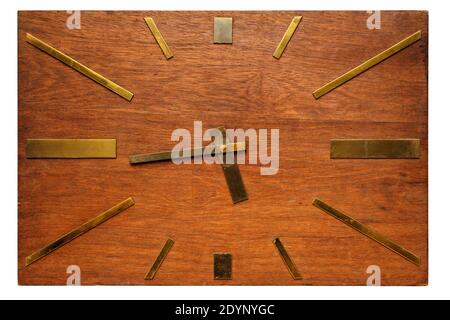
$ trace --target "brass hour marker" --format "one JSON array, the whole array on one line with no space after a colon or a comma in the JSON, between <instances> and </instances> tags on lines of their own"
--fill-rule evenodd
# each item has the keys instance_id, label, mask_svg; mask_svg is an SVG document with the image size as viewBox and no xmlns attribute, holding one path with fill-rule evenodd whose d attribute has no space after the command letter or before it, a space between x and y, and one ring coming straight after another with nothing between
<instances>
[{"instance_id":1,"label":"brass hour marker","mask_svg":"<svg viewBox=\"0 0 450 320\"><path fill-rule=\"evenodd\" d=\"M145 17L144 19L151 32L162 51L167 60L171 59L174 56L172 52L156 25L152 17Z\"/></svg>"},{"instance_id":2,"label":"brass hour marker","mask_svg":"<svg viewBox=\"0 0 450 320\"><path fill-rule=\"evenodd\" d=\"M227 182L228 188L232 198L233 203L235 204L249 199L244 185L238 164L236 162L237 160L235 159L235 163L231 164L227 164L224 158L222 166L225 177ZM218 128L221 132L223 136L223 139L228 145L229 141L228 135L227 137L225 128L221 127L222 128Z\"/></svg>"},{"instance_id":3,"label":"brass hour marker","mask_svg":"<svg viewBox=\"0 0 450 320\"><path fill-rule=\"evenodd\" d=\"M302 277L295 264L287 252L284 246L279 238L274 238L273 242L279 253L282 259L291 275L294 280L302 280Z\"/></svg>"},{"instance_id":4,"label":"brass hour marker","mask_svg":"<svg viewBox=\"0 0 450 320\"><path fill-rule=\"evenodd\" d=\"M370 228L342 212L338 211L339 210L333 208L319 199L315 199L313 202L313 205L330 215L347 225L358 231L364 235L375 241L394 252L411 262L420 267L420 257L419 257L387 238L385 236Z\"/></svg>"},{"instance_id":5,"label":"brass hour marker","mask_svg":"<svg viewBox=\"0 0 450 320\"><path fill-rule=\"evenodd\" d=\"M214 255L214 280L231 280L232 278L232 255L228 253L217 253L215 254Z\"/></svg>"},{"instance_id":6,"label":"brass hour marker","mask_svg":"<svg viewBox=\"0 0 450 320\"><path fill-rule=\"evenodd\" d=\"M26 35L26 41L36 47L48 54L57 59L68 66L79 72L103 86L129 101L133 98L133 93L127 90L110 80L70 57L46 43L39 39L28 33Z\"/></svg>"},{"instance_id":7,"label":"brass hour marker","mask_svg":"<svg viewBox=\"0 0 450 320\"><path fill-rule=\"evenodd\" d=\"M74 158L78 159L87 158L116 158L116 139L27 139L26 154L27 158Z\"/></svg>"},{"instance_id":8,"label":"brass hour marker","mask_svg":"<svg viewBox=\"0 0 450 320\"><path fill-rule=\"evenodd\" d=\"M182 150L179 155L175 155L172 159L172 151L166 151L155 153L144 154L134 155L129 156L129 160L130 164L140 164L152 162L171 160L201 156L207 147L203 147L201 148L194 148ZM222 153L237 152L246 150L246 145L244 141L240 143L231 143L224 145L220 146L220 152ZM215 155L215 150L211 150L210 154L213 156Z\"/></svg>"},{"instance_id":9,"label":"brass hour marker","mask_svg":"<svg viewBox=\"0 0 450 320\"><path fill-rule=\"evenodd\" d=\"M330 140L330 158L333 159L416 159L420 158L420 139L344 139L342 140Z\"/></svg>"},{"instance_id":10,"label":"brass hour marker","mask_svg":"<svg viewBox=\"0 0 450 320\"><path fill-rule=\"evenodd\" d=\"M293 35L302 19L302 16L295 16L292 20L283 37L275 50L273 54L273 58L280 59L284 51Z\"/></svg>"},{"instance_id":11,"label":"brass hour marker","mask_svg":"<svg viewBox=\"0 0 450 320\"><path fill-rule=\"evenodd\" d=\"M166 242L160 253L151 268L147 274L145 278L145 280L153 280L157 272L170 251L174 244L173 240L169 238Z\"/></svg>"},{"instance_id":12,"label":"brass hour marker","mask_svg":"<svg viewBox=\"0 0 450 320\"><path fill-rule=\"evenodd\" d=\"M214 20L214 43L219 44L232 44L233 40L232 39L232 21L233 21L231 17L215 17Z\"/></svg>"},{"instance_id":13,"label":"brass hour marker","mask_svg":"<svg viewBox=\"0 0 450 320\"><path fill-rule=\"evenodd\" d=\"M134 205L134 200L130 197L111 208L94 218L85 223L77 228L62 236L48 245L37 251L32 254L26 258L26 266L27 266L65 245L71 241L108 220L118 214L125 210Z\"/></svg>"},{"instance_id":14,"label":"brass hour marker","mask_svg":"<svg viewBox=\"0 0 450 320\"><path fill-rule=\"evenodd\" d=\"M317 99L360 74L402 50L421 39L421 30L415 33L396 44L384 51L378 54L355 68L351 70L334 80L326 84L322 87L313 92L313 96Z\"/></svg>"}]
</instances>

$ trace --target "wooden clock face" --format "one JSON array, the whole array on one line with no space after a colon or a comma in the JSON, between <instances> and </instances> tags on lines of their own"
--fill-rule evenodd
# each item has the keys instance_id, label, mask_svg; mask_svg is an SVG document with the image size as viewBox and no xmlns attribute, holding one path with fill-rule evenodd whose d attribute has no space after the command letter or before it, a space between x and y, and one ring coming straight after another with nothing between
<instances>
[{"instance_id":1,"label":"wooden clock face","mask_svg":"<svg viewBox=\"0 0 450 320\"><path fill-rule=\"evenodd\" d=\"M427 227L428 98L427 89L428 15L424 12L381 12L381 30L368 30L366 12L81 12L81 29L67 29L68 13L62 12L20 12L18 21L19 109L18 155L19 165L19 283L25 285L66 284L68 266L75 265L81 269L81 284L201 285L366 285L369 265L380 266L382 285L423 285L427 283L428 266ZM128 155L172 149L171 132L178 128L192 129L195 120L202 120L204 127L280 129L280 167L277 175L260 176L260 165L240 165L249 200L233 205L219 165L174 165L170 161L138 166L129 166ZM117 159L26 159L26 140L33 138L117 138ZM420 159L330 160L330 139L353 139L420 138ZM314 207L311 202L316 196L349 214L420 256L421 264L416 266ZM129 102L69 68L25 41L26 33L31 33L135 93ZM37 262L25 267L25 258L33 252L130 196L134 197L135 205ZM318 100L311 93L319 87L418 30L422 30L422 39ZM232 17L232 44L214 44L214 17ZM175 56L167 61L144 22L143 17L153 17ZM273 59L272 54L293 16L304 16L281 58ZM302 280L293 280L271 241L280 238L302 275ZM143 279L168 238L176 241L153 280ZM221 270L227 280L214 278L214 260L232 265L232 276ZM233 256L215 256L219 252Z\"/></svg>"}]
</instances>

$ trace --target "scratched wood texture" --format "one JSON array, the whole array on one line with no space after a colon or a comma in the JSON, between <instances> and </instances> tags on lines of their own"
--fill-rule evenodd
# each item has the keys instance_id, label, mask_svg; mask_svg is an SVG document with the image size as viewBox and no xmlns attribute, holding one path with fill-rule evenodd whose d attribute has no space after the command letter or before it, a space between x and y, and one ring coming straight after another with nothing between
<instances>
[{"instance_id":1,"label":"scratched wood texture","mask_svg":"<svg viewBox=\"0 0 450 320\"><path fill-rule=\"evenodd\" d=\"M67 12L41 12L18 13L19 134L18 277L22 285L65 285L69 264L81 267L81 283L85 285L113 284L168 285L366 285L368 265L378 265L382 269L382 285L426 285L428 280L427 173L428 154L427 103L428 16L426 12L382 12L380 31L366 28L367 12L81 12L81 30L69 30L66 26ZM241 172L250 197L248 201L233 206L219 165L175 165L169 162L130 167L127 155L172 148L171 133L176 128L193 129L193 120L201 120L205 129L222 125L231 128L278 128L280 132L280 169L277 175L260 176L260 165L241 165ZM421 138L421 160L329 160L329 140L335 138ZM27 138L118 138L117 160L27 160L25 156ZM314 197L319 197L386 235L420 256L423 264L417 267L312 206ZM137 202L134 206L31 266L25 267L25 256L124 199L131 195ZM418 30L423 30L422 40L317 101L312 96L313 90ZM133 92L135 98L128 102L25 42L27 31ZM233 45L213 45L213 16L233 16ZM216 251L233 254L233 281L213 281L213 255ZM270 240L279 236L304 277L302 281L293 281ZM176 56L167 62L142 19L151 15ZM280 60L273 59L272 54L294 15L303 15L303 20ZM169 236L176 243L153 281L145 281L144 277Z\"/></svg>"}]
</instances>

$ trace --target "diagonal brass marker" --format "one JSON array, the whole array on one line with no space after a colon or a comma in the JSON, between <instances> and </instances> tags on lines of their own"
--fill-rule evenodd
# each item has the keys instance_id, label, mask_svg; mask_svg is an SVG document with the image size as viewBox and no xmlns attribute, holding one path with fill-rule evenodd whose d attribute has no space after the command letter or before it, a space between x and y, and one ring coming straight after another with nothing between
<instances>
[{"instance_id":1,"label":"diagonal brass marker","mask_svg":"<svg viewBox=\"0 0 450 320\"><path fill-rule=\"evenodd\" d=\"M289 255L284 246L279 238L274 238L273 242L279 253L289 272L294 280L302 280L302 277L295 264Z\"/></svg>"},{"instance_id":2,"label":"diagonal brass marker","mask_svg":"<svg viewBox=\"0 0 450 320\"><path fill-rule=\"evenodd\" d=\"M71 241L108 220L118 214L125 210L134 205L134 200L130 197L111 208L77 228L62 236L56 240L46 246L35 252L26 258L26 266L28 266L34 262L40 259L65 245Z\"/></svg>"},{"instance_id":3,"label":"diagonal brass marker","mask_svg":"<svg viewBox=\"0 0 450 320\"><path fill-rule=\"evenodd\" d=\"M420 139L335 139L330 141L330 158L333 159L420 159Z\"/></svg>"},{"instance_id":4,"label":"diagonal brass marker","mask_svg":"<svg viewBox=\"0 0 450 320\"><path fill-rule=\"evenodd\" d=\"M91 79L115 93L127 100L131 101L133 97L133 93L127 90L84 65L69 56L54 48L48 44L41 40L28 33L26 35L26 41L41 50L55 58L70 67Z\"/></svg>"},{"instance_id":5,"label":"diagonal brass marker","mask_svg":"<svg viewBox=\"0 0 450 320\"><path fill-rule=\"evenodd\" d=\"M398 43L389 48L373 57L360 65L351 70L313 92L313 96L317 99L326 94L350 80L367 70L390 57L409 46L417 41L421 39L421 31L417 31L417 32L404 39Z\"/></svg>"},{"instance_id":6,"label":"diagonal brass marker","mask_svg":"<svg viewBox=\"0 0 450 320\"><path fill-rule=\"evenodd\" d=\"M227 183L230 194L232 198L233 204L235 204L249 199L245 188L236 158L234 159L235 163L231 164L227 164L225 160L226 160L224 155L224 160L222 166L223 170ZM226 133L226 128L221 127L217 129L219 129L222 134L224 143L230 143L229 139Z\"/></svg>"},{"instance_id":7,"label":"diagonal brass marker","mask_svg":"<svg viewBox=\"0 0 450 320\"><path fill-rule=\"evenodd\" d=\"M60 159L75 159L98 158L116 158L116 139L27 139L26 152L27 159L53 159L51 158Z\"/></svg>"},{"instance_id":8,"label":"diagonal brass marker","mask_svg":"<svg viewBox=\"0 0 450 320\"><path fill-rule=\"evenodd\" d=\"M316 198L313 202L313 205L330 215L347 225L358 231L364 235L375 241L409 261L418 266L420 266L420 257L417 256L396 243L392 241L380 233L366 226L360 222L356 220L342 212L330 206L319 199Z\"/></svg>"},{"instance_id":9,"label":"diagonal brass marker","mask_svg":"<svg viewBox=\"0 0 450 320\"><path fill-rule=\"evenodd\" d=\"M164 161L181 159L186 158L192 158L198 156L203 155L205 150L209 150L211 155L214 156L216 152L214 146L214 149L209 149L207 147L197 148L185 149L181 151L179 155L172 156L172 151L165 151L154 153L143 154L133 155L129 156L129 164L140 164L152 162ZM246 150L246 145L244 141L240 143L231 143L224 145L220 146L219 152L221 153L238 152Z\"/></svg>"},{"instance_id":10,"label":"diagonal brass marker","mask_svg":"<svg viewBox=\"0 0 450 320\"><path fill-rule=\"evenodd\" d=\"M151 268L147 274L145 278L145 280L153 280L157 272L170 251L174 244L173 240L169 238L166 242L160 253Z\"/></svg>"},{"instance_id":11,"label":"diagonal brass marker","mask_svg":"<svg viewBox=\"0 0 450 320\"><path fill-rule=\"evenodd\" d=\"M280 59L283 53L294 33L298 27L302 19L302 16L295 16L292 20L281 40L274 52L273 57L277 59Z\"/></svg>"},{"instance_id":12,"label":"diagonal brass marker","mask_svg":"<svg viewBox=\"0 0 450 320\"><path fill-rule=\"evenodd\" d=\"M154 22L153 18L149 17L145 17L144 19L153 36L158 44L167 60L171 59L174 56L171 50L157 27L155 22Z\"/></svg>"}]
</instances>

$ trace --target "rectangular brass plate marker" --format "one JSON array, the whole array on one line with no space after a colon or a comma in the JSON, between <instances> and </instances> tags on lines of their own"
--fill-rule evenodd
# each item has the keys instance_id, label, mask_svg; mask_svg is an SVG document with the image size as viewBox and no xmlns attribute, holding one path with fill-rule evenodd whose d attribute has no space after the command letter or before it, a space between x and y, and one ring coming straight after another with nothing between
<instances>
[{"instance_id":1,"label":"rectangular brass plate marker","mask_svg":"<svg viewBox=\"0 0 450 320\"><path fill-rule=\"evenodd\" d=\"M151 268L147 274L145 278L145 280L153 280L157 272L170 251L174 244L173 240L169 238L166 242L160 253Z\"/></svg>"},{"instance_id":2,"label":"rectangular brass plate marker","mask_svg":"<svg viewBox=\"0 0 450 320\"><path fill-rule=\"evenodd\" d=\"M420 158L420 139L336 139L330 141L330 158L333 159L416 159Z\"/></svg>"},{"instance_id":3,"label":"rectangular brass plate marker","mask_svg":"<svg viewBox=\"0 0 450 320\"><path fill-rule=\"evenodd\" d=\"M234 204L247 200L248 200L248 196L244 185L238 164L236 162L236 158L234 164L226 164L225 158L222 167L226 180L231 197ZM227 144L230 142L228 137L227 137L225 128L221 127L217 129L221 131L223 138L223 142L224 140Z\"/></svg>"},{"instance_id":4,"label":"rectangular brass plate marker","mask_svg":"<svg viewBox=\"0 0 450 320\"><path fill-rule=\"evenodd\" d=\"M134 200L130 197L111 208L77 228L62 236L48 245L37 251L32 254L26 258L26 266L27 266L65 245L71 241L108 220L113 217L125 210L134 205Z\"/></svg>"},{"instance_id":5,"label":"rectangular brass plate marker","mask_svg":"<svg viewBox=\"0 0 450 320\"><path fill-rule=\"evenodd\" d=\"M232 27L233 21L231 17L215 17L214 20L214 43L219 44L232 44L233 40L232 39Z\"/></svg>"},{"instance_id":6,"label":"rectangular brass plate marker","mask_svg":"<svg viewBox=\"0 0 450 320\"><path fill-rule=\"evenodd\" d=\"M295 264L287 252L284 246L279 238L274 238L273 242L279 253L289 272L294 280L302 280L302 277Z\"/></svg>"},{"instance_id":7,"label":"rectangular brass plate marker","mask_svg":"<svg viewBox=\"0 0 450 320\"><path fill-rule=\"evenodd\" d=\"M129 164L141 164L145 163L163 161L180 159L185 158L191 158L197 155L203 155L203 153L207 147L198 148L186 149L182 150L179 155L172 158L172 151L166 151L154 153L133 155L129 156ZM239 143L230 143L226 145L222 145L220 149L220 153L238 152L246 150L246 145L244 141ZM215 155L215 151L211 152L212 157Z\"/></svg>"},{"instance_id":8,"label":"rectangular brass plate marker","mask_svg":"<svg viewBox=\"0 0 450 320\"><path fill-rule=\"evenodd\" d=\"M333 90L348 81L379 63L383 61L421 39L421 31L419 31L406 38L384 51L380 53L358 66L325 85L313 92L313 96L317 99Z\"/></svg>"},{"instance_id":9,"label":"rectangular brass plate marker","mask_svg":"<svg viewBox=\"0 0 450 320\"><path fill-rule=\"evenodd\" d=\"M157 27L155 22L154 22L153 18L149 17L145 17L144 19L151 32L162 51L167 60L171 59L174 55Z\"/></svg>"},{"instance_id":10,"label":"rectangular brass plate marker","mask_svg":"<svg viewBox=\"0 0 450 320\"><path fill-rule=\"evenodd\" d=\"M420 267L420 258L411 252L402 247L376 231L368 227L344 213L337 210L333 208L319 199L315 199L313 202L313 205L330 215L347 225L358 231L364 235L375 241L394 252L411 262Z\"/></svg>"},{"instance_id":11,"label":"rectangular brass plate marker","mask_svg":"<svg viewBox=\"0 0 450 320\"><path fill-rule=\"evenodd\" d=\"M217 253L215 254L214 255L214 280L231 280L232 278L232 255L228 253Z\"/></svg>"},{"instance_id":12,"label":"rectangular brass plate marker","mask_svg":"<svg viewBox=\"0 0 450 320\"><path fill-rule=\"evenodd\" d=\"M56 49L39 39L28 33L26 35L26 41L36 47L48 54L57 59L68 66L79 72L103 86L129 101L131 101L133 97L133 93L127 90L96 72Z\"/></svg>"},{"instance_id":13,"label":"rectangular brass plate marker","mask_svg":"<svg viewBox=\"0 0 450 320\"><path fill-rule=\"evenodd\" d=\"M293 35L302 19L302 16L295 16L292 20L283 37L275 50L273 54L273 58L280 59L284 51Z\"/></svg>"},{"instance_id":14,"label":"rectangular brass plate marker","mask_svg":"<svg viewBox=\"0 0 450 320\"><path fill-rule=\"evenodd\" d=\"M89 158L116 158L116 139L27 139L26 154L28 159L39 158L72 158L76 159Z\"/></svg>"}]
</instances>

